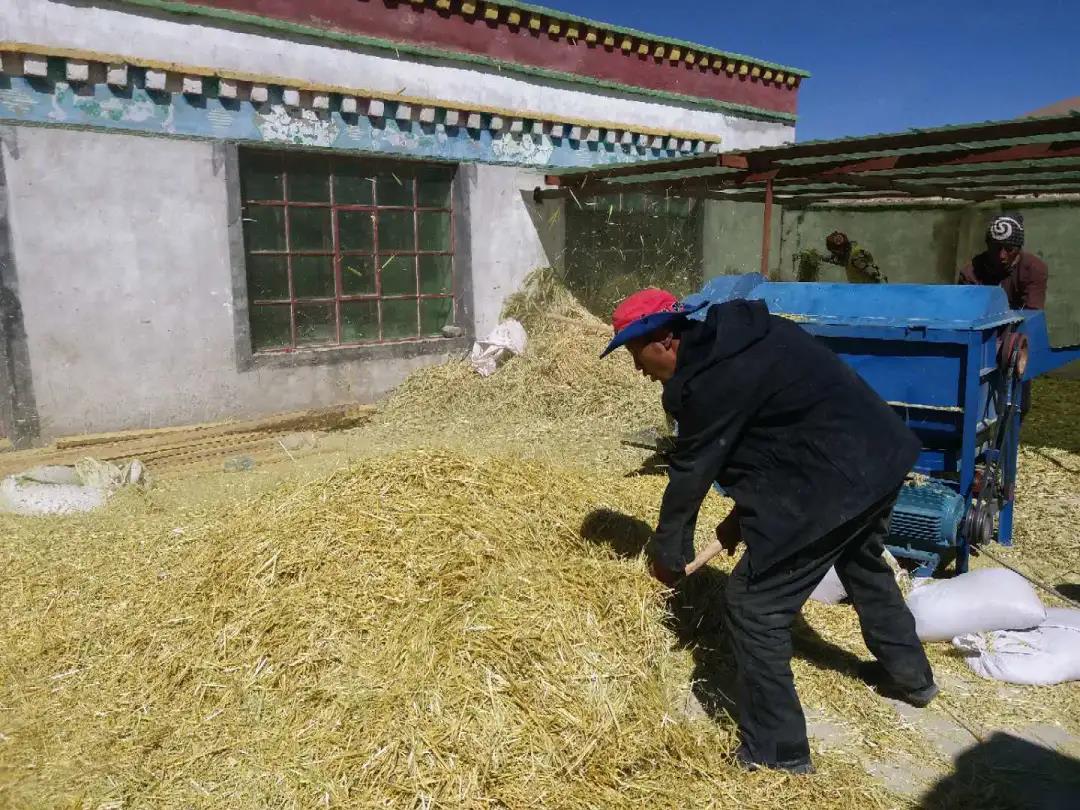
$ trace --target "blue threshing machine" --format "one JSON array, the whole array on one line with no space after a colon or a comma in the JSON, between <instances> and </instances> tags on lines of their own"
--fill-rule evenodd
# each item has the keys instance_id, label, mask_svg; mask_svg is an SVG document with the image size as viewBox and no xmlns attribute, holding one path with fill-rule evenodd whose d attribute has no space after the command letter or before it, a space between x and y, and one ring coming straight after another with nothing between
<instances>
[{"instance_id":1,"label":"blue threshing machine","mask_svg":"<svg viewBox=\"0 0 1080 810\"><path fill-rule=\"evenodd\" d=\"M737 298L763 300L774 314L791 317L850 364L899 414L923 442L913 481L902 489L890 524L892 554L918 562L917 575L926 576L955 559L957 573L967 570L969 547L994 541L1011 545L1020 424L1022 383L1080 358L1080 346L1051 348L1044 312L1010 310L1004 291L997 287L925 285L889 285L768 282L758 274L717 277L686 301L720 302Z\"/></svg>"}]
</instances>

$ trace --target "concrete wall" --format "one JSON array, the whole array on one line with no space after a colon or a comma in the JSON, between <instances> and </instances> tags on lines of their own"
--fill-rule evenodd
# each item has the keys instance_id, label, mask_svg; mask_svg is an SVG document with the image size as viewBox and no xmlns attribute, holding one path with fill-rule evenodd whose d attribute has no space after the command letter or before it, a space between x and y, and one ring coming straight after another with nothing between
<instances>
[{"instance_id":1,"label":"concrete wall","mask_svg":"<svg viewBox=\"0 0 1080 810\"><path fill-rule=\"evenodd\" d=\"M464 107L473 104L671 130L698 132L718 136L726 150L778 144L794 140L794 127L788 123L752 120L700 106L599 88L588 88L535 77L524 78L476 65L393 57L383 51L346 48L295 39L278 38L237 28L206 25L189 18L153 14L130 7L52 0L4 0L4 13L0 21L0 40L83 50L269 76L455 102Z\"/></svg>"},{"instance_id":2,"label":"concrete wall","mask_svg":"<svg viewBox=\"0 0 1080 810\"><path fill-rule=\"evenodd\" d=\"M795 257L799 252L812 248L825 253L825 236L836 230L842 231L872 253L878 266L892 283L953 283L957 272L957 243L963 209L937 206L872 208L859 208L822 208L796 209L784 212L782 253L778 268L782 278L794 279ZM847 281L842 268L826 264L821 267L821 281Z\"/></svg>"},{"instance_id":3,"label":"concrete wall","mask_svg":"<svg viewBox=\"0 0 1080 810\"><path fill-rule=\"evenodd\" d=\"M1075 236L1080 225L1080 202L1063 203L964 205L921 204L917 205L815 207L783 212L782 256L778 269L781 278L793 279L795 254L812 246L824 253L824 237L834 230L842 230L871 252L880 268L893 283L954 283L960 268L985 247L984 236L988 219L1004 208L1023 212L1027 231L1026 249L1045 259L1051 272L1046 311L1053 341L1061 345L1080 343L1080 277L1071 269L1080 266L1080 245ZM844 281L841 268L823 264L821 281Z\"/></svg>"},{"instance_id":4,"label":"concrete wall","mask_svg":"<svg viewBox=\"0 0 1080 810\"><path fill-rule=\"evenodd\" d=\"M763 229L764 204L707 200L704 204L704 222L702 238L703 268L705 279L721 275L737 275L760 271ZM782 208L774 206L771 226L770 264L774 269L779 266L782 244Z\"/></svg>"},{"instance_id":5,"label":"concrete wall","mask_svg":"<svg viewBox=\"0 0 1080 810\"><path fill-rule=\"evenodd\" d=\"M559 206L557 200L538 205L532 201L532 191L543 182L543 174L488 165L462 165L458 173L458 185L467 198L467 211L461 212L470 233L470 265L472 269L472 296L476 334L483 337L496 325L505 299L518 289L525 276L536 268L560 265L565 227L563 216L553 213Z\"/></svg>"},{"instance_id":6,"label":"concrete wall","mask_svg":"<svg viewBox=\"0 0 1080 810\"><path fill-rule=\"evenodd\" d=\"M53 58L46 81L5 73L10 90L0 101L2 148L0 232L14 261L3 264L4 318L0 383L2 421L12 422L21 408L42 436L192 422L378 398L417 367L441 358L428 346L298 351L286 363L250 356L242 262L239 207L225 140L248 143L238 126L257 126L261 139L289 148L324 147L355 153L355 142L341 144L329 136L339 116L284 109L274 96L270 111L178 91L148 96L139 67L126 88L66 81L66 67ZM529 119L609 123L650 131L699 133L729 149L775 145L795 138L790 122L744 118L705 104L519 74L443 58L396 56L386 49L335 46L328 40L302 37L280 38L246 26L197 22L193 18L101 0L2 0L0 41L77 50L90 61L171 63L169 78L186 67L233 71L275 86L317 84L345 94L417 96L448 109L499 108ZM390 120L367 150L399 157L437 157L461 161L456 194L458 302L464 325L482 335L496 324L504 300L537 266L562 266L566 226L559 201L535 205L530 196L552 154L552 137L527 140L481 132L468 156L451 151L447 128L404 132ZM625 160L646 158L651 147L593 141L574 160L596 163L612 148ZM369 115L362 122L341 126L345 132L372 126ZM12 311L22 318L16 329L6 328Z\"/></svg>"},{"instance_id":7,"label":"concrete wall","mask_svg":"<svg viewBox=\"0 0 1080 810\"><path fill-rule=\"evenodd\" d=\"M17 126L3 131L2 159L6 182L11 244L17 261L18 293L26 330L30 369L42 436L204 421L379 398L417 367L442 359L443 355L350 359L349 350L297 353L301 362L290 367L256 365L245 370L238 352L228 214L230 207L224 147L208 143ZM468 273L465 308L483 329L494 323L503 298L528 271L549 261L518 187L536 182L512 167L469 167L459 181L458 198L472 213L469 221L475 234L459 252L459 270Z\"/></svg>"},{"instance_id":8,"label":"concrete wall","mask_svg":"<svg viewBox=\"0 0 1080 810\"><path fill-rule=\"evenodd\" d=\"M1080 228L1080 202L1057 202L975 206L965 210L961 221L958 242L958 266L984 247L985 230L989 218L1003 210L1020 212L1025 218L1026 243L1025 249L1039 256L1047 263L1050 272L1046 311L1052 340L1059 345L1080 344ZM1080 364L1074 364L1073 373L1080 373Z\"/></svg>"}]
</instances>

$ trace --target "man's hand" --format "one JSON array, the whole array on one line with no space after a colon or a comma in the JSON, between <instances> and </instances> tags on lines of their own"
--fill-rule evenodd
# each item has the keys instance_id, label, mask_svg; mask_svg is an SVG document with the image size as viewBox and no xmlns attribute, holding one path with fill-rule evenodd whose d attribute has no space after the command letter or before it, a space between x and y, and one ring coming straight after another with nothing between
<instances>
[{"instance_id":1,"label":"man's hand","mask_svg":"<svg viewBox=\"0 0 1080 810\"><path fill-rule=\"evenodd\" d=\"M737 511L733 509L726 519L716 526L716 534L717 540L721 547L726 550L729 556L734 556L741 541L741 532L738 520Z\"/></svg>"},{"instance_id":2,"label":"man's hand","mask_svg":"<svg viewBox=\"0 0 1080 810\"><path fill-rule=\"evenodd\" d=\"M684 577L684 572L675 571L667 569L659 565L655 560L650 563L650 571L653 577L668 587L674 587Z\"/></svg>"}]
</instances>

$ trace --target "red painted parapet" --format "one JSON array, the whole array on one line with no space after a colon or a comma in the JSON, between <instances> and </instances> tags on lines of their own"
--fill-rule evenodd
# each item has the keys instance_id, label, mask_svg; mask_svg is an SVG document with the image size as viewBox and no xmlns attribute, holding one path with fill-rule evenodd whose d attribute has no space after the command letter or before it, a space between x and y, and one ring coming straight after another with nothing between
<instances>
[{"instance_id":1,"label":"red painted parapet","mask_svg":"<svg viewBox=\"0 0 1080 810\"><path fill-rule=\"evenodd\" d=\"M190 5L193 11L209 9L379 41L371 44L398 43L462 58L516 66L529 72L573 81L636 89L660 96L682 96L778 118L792 118L796 112L798 87L806 73L754 59L525 5L475 2L471 0L188 0L166 3L155 0L127 0L138 5Z\"/></svg>"}]
</instances>

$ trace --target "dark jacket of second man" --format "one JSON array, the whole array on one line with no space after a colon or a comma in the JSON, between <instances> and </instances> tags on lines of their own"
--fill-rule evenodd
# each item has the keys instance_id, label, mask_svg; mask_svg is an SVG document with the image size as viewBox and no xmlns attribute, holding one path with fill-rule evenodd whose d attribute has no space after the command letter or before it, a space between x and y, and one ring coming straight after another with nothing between
<instances>
[{"instance_id":1,"label":"dark jacket of second man","mask_svg":"<svg viewBox=\"0 0 1080 810\"><path fill-rule=\"evenodd\" d=\"M670 463L668 484L650 551L655 561L666 570L681 571L693 556L692 538L700 505L715 480L735 502L742 536L747 546L751 574L760 573L820 539L831 530L855 518L899 488L918 457L920 442L886 403L836 355L793 322L770 314L762 302L740 300L712 306L704 322L690 321L682 332L675 374L664 386L663 406L678 421L679 435Z\"/></svg>"}]
</instances>

